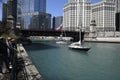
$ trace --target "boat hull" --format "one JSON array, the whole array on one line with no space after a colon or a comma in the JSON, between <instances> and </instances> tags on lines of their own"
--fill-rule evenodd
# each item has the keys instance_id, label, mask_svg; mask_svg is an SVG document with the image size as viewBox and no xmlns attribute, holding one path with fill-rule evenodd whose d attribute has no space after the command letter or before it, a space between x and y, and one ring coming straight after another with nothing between
<instances>
[{"instance_id":1,"label":"boat hull","mask_svg":"<svg viewBox=\"0 0 120 80\"><path fill-rule=\"evenodd\" d=\"M63 41L57 41L56 44L67 44L67 42Z\"/></svg>"},{"instance_id":2,"label":"boat hull","mask_svg":"<svg viewBox=\"0 0 120 80\"><path fill-rule=\"evenodd\" d=\"M79 50L83 51L87 51L91 48L87 47L75 46L69 46L70 49Z\"/></svg>"},{"instance_id":3,"label":"boat hull","mask_svg":"<svg viewBox=\"0 0 120 80\"><path fill-rule=\"evenodd\" d=\"M85 49L81 48L72 48L68 47L71 49L84 51L87 51L91 48L83 48Z\"/></svg>"}]
</instances>

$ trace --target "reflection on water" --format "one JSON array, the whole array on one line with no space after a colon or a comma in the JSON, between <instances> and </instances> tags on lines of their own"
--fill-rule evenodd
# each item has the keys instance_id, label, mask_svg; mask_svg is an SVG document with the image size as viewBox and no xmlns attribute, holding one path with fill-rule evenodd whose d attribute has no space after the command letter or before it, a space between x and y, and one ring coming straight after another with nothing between
<instances>
[{"instance_id":1,"label":"reflection on water","mask_svg":"<svg viewBox=\"0 0 120 80\"><path fill-rule=\"evenodd\" d=\"M68 45L59 45L54 43L56 42L38 42L36 43L31 44L33 45L27 46L25 47L31 59L36 66L43 78L43 80L120 80L120 44L116 44L100 43L86 43L84 44L91 47L91 49L87 52L82 51L70 50L68 47Z\"/></svg>"}]
</instances>

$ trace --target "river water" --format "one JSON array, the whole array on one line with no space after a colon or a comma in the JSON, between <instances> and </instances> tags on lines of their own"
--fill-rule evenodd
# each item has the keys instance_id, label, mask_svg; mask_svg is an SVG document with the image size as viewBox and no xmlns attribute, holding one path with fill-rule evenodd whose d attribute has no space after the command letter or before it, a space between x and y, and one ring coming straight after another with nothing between
<instances>
[{"instance_id":1,"label":"river water","mask_svg":"<svg viewBox=\"0 0 120 80\"><path fill-rule=\"evenodd\" d=\"M72 50L68 49L68 45L58 45L53 41L51 42L34 42L30 45L25 47L32 61L35 65L42 76L43 80L120 80L120 44L106 43L86 43L84 44L91 47L91 49L87 52Z\"/></svg>"}]
</instances>

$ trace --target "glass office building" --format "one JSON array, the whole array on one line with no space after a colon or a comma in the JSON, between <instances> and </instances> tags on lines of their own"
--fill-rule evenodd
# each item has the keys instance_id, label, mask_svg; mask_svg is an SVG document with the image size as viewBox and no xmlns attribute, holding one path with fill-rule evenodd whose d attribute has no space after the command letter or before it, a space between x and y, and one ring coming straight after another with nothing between
<instances>
[{"instance_id":1,"label":"glass office building","mask_svg":"<svg viewBox=\"0 0 120 80\"><path fill-rule=\"evenodd\" d=\"M45 29L43 30L50 29L51 27L51 14L46 13L46 0L18 0L17 3L17 22L21 24L21 28L24 29L41 29L39 30L43 29L41 30Z\"/></svg>"},{"instance_id":2,"label":"glass office building","mask_svg":"<svg viewBox=\"0 0 120 80\"><path fill-rule=\"evenodd\" d=\"M46 0L19 0L17 1L18 3L18 14L28 13L35 12L44 12L45 14L46 10Z\"/></svg>"}]
</instances>

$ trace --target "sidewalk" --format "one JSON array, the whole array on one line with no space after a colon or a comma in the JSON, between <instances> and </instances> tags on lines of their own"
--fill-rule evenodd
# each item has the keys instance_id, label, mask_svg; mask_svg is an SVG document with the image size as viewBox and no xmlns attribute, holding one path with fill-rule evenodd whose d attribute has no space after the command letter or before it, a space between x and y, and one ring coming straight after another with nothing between
<instances>
[{"instance_id":1,"label":"sidewalk","mask_svg":"<svg viewBox=\"0 0 120 80\"><path fill-rule=\"evenodd\" d=\"M104 37L100 38L85 38L84 41L87 42L97 42L110 43L120 43L120 37Z\"/></svg>"}]
</instances>

